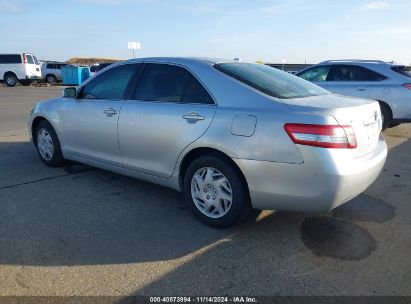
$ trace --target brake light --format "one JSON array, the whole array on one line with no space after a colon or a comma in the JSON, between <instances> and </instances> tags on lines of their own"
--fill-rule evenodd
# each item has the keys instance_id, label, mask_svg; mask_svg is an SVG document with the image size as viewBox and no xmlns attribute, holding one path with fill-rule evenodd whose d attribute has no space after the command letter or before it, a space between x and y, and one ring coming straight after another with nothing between
<instances>
[{"instance_id":1,"label":"brake light","mask_svg":"<svg viewBox=\"0 0 411 304\"><path fill-rule=\"evenodd\" d=\"M27 59L26 55L23 55L23 64L27 64Z\"/></svg>"},{"instance_id":2,"label":"brake light","mask_svg":"<svg viewBox=\"0 0 411 304\"><path fill-rule=\"evenodd\" d=\"M328 125L298 124L291 123L285 124L284 128L294 143L304 145L326 148L340 148L353 149L357 147L357 143L354 131L351 126Z\"/></svg>"},{"instance_id":3,"label":"brake light","mask_svg":"<svg viewBox=\"0 0 411 304\"><path fill-rule=\"evenodd\" d=\"M402 85L404 86L404 87L411 90L411 83L407 83Z\"/></svg>"}]
</instances>

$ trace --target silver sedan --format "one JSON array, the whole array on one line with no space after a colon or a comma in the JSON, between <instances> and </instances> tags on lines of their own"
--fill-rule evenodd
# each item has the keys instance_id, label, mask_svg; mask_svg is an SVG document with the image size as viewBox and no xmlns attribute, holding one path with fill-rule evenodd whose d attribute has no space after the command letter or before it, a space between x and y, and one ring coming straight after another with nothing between
<instances>
[{"instance_id":1,"label":"silver sedan","mask_svg":"<svg viewBox=\"0 0 411 304\"><path fill-rule=\"evenodd\" d=\"M385 162L387 149L381 130L381 114L378 102L334 95L315 85L289 74L264 65L220 60L185 58L148 58L128 61L112 65L77 88L65 88L63 97L37 103L31 112L29 130L41 160L48 166L61 166L68 159L162 185L184 192L187 201L196 216L207 224L217 227L226 227L245 217L253 209L270 209L309 212L330 210L360 194L377 178Z\"/></svg>"}]
</instances>

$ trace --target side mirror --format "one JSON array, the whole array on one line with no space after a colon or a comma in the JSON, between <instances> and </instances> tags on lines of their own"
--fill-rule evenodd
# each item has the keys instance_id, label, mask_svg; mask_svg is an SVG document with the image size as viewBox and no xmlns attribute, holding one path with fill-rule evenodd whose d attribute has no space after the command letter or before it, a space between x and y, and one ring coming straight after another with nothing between
<instances>
[{"instance_id":1,"label":"side mirror","mask_svg":"<svg viewBox=\"0 0 411 304\"><path fill-rule=\"evenodd\" d=\"M63 90L63 94L62 94L64 98L75 98L77 94L77 91L75 87L68 87Z\"/></svg>"}]
</instances>

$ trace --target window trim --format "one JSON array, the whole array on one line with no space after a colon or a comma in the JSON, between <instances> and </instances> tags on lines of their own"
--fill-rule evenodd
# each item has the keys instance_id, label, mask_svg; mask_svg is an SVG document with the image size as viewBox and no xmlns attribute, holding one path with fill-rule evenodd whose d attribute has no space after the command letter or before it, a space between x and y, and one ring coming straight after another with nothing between
<instances>
[{"instance_id":1,"label":"window trim","mask_svg":"<svg viewBox=\"0 0 411 304\"><path fill-rule=\"evenodd\" d=\"M143 61L141 71L136 77L135 82L133 82L133 86L130 93L129 98L125 100L128 101L155 103L174 104L193 105L216 106L218 105L215 98L208 88L199 78L193 71L186 66L176 63L169 62L147 61ZM201 103L177 101L166 101L135 99L133 97L135 94L141 81L144 72L146 68L149 64L168 65L179 67L185 69L191 76L193 78L199 82L199 83L208 94L211 98L212 103ZM187 91L188 84L185 89Z\"/></svg>"},{"instance_id":2,"label":"window trim","mask_svg":"<svg viewBox=\"0 0 411 304\"><path fill-rule=\"evenodd\" d=\"M88 78L91 80L83 84L79 89L75 99L80 101L83 100L88 100L99 101L103 100L118 101L123 101L127 100L126 96L127 97L129 93L131 83L133 83L133 81L137 73L141 71L141 67L136 69L131 76L123 94L122 98L110 99L97 98L95 99L80 97L83 93L84 88L89 84L98 79L107 72L111 70L112 69L122 66L129 65L134 65L138 66L142 63L136 62L126 62L116 65L114 65L107 70L103 73L100 73L96 76L92 78Z\"/></svg>"}]
</instances>

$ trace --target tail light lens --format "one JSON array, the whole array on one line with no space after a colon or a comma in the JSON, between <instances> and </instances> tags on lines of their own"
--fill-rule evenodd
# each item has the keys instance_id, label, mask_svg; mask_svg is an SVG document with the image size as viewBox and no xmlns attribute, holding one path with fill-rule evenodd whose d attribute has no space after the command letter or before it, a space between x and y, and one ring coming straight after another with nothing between
<instances>
[{"instance_id":1,"label":"tail light lens","mask_svg":"<svg viewBox=\"0 0 411 304\"><path fill-rule=\"evenodd\" d=\"M411 83L407 83L402 85L404 86L404 87L411 90Z\"/></svg>"},{"instance_id":2,"label":"tail light lens","mask_svg":"<svg viewBox=\"0 0 411 304\"><path fill-rule=\"evenodd\" d=\"M23 55L23 64L27 64L27 59L26 55Z\"/></svg>"},{"instance_id":3,"label":"tail light lens","mask_svg":"<svg viewBox=\"0 0 411 304\"><path fill-rule=\"evenodd\" d=\"M327 125L299 124L289 123L291 124L285 124L284 128L294 143L304 145L326 148L340 148L353 149L357 147L357 143L354 131L351 126Z\"/></svg>"}]
</instances>

